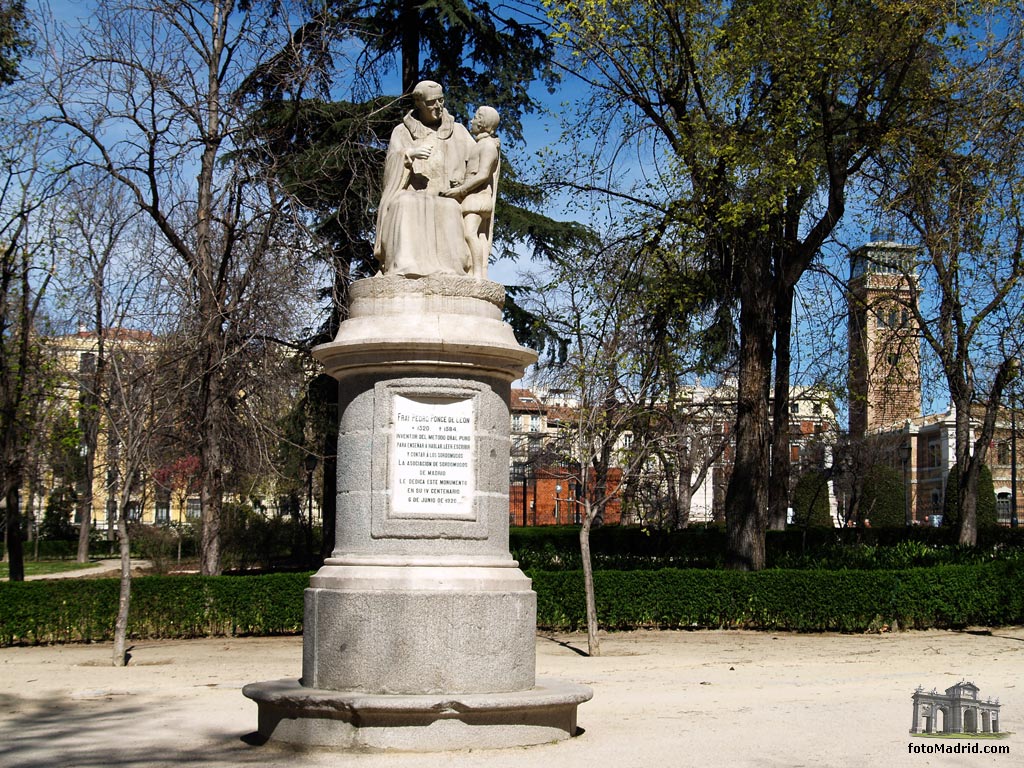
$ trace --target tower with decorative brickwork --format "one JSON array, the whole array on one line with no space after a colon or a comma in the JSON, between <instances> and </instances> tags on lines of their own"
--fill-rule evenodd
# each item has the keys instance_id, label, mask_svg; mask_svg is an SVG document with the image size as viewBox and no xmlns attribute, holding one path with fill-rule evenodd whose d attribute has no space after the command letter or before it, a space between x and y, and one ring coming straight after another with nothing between
<instances>
[{"instance_id":1,"label":"tower with decorative brickwork","mask_svg":"<svg viewBox=\"0 0 1024 768\"><path fill-rule=\"evenodd\" d=\"M917 284L914 267L916 247L884 241L865 244L851 254L851 276L848 295L849 321L849 434L855 439L919 416L921 412L921 370L920 331L912 309L917 297Z\"/></svg>"}]
</instances>

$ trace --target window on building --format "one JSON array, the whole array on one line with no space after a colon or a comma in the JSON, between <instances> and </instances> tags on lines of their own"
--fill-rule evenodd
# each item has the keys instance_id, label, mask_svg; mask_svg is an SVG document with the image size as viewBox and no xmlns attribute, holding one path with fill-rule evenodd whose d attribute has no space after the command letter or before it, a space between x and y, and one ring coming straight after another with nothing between
<instances>
[{"instance_id":1,"label":"window on building","mask_svg":"<svg viewBox=\"0 0 1024 768\"><path fill-rule=\"evenodd\" d=\"M532 415L530 418L530 426L529 428L531 432L537 432L541 431L541 417L538 415Z\"/></svg>"},{"instance_id":2,"label":"window on building","mask_svg":"<svg viewBox=\"0 0 1024 768\"><path fill-rule=\"evenodd\" d=\"M622 435L622 444L623 448L628 450L633 446L634 436L632 432L627 432Z\"/></svg>"},{"instance_id":3,"label":"window on building","mask_svg":"<svg viewBox=\"0 0 1024 768\"><path fill-rule=\"evenodd\" d=\"M116 523L117 517L117 503L116 499L110 498L106 504L107 520L108 526L112 526Z\"/></svg>"},{"instance_id":4,"label":"window on building","mask_svg":"<svg viewBox=\"0 0 1024 768\"><path fill-rule=\"evenodd\" d=\"M157 524L168 524L170 521L170 492L162 489L157 491L155 498L154 515L154 522Z\"/></svg>"},{"instance_id":5,"label":"window on building","mask_svg":"<svg viewBox=\"0 0 1024 768\"><path fill-rule=\"evenodd\" d=\"M139 522L142 518L142 509L139 503L140 502L132 501L127 503L126 508L126 516L128 521L133 522Z\"/></svg>"},{"instance_id":6,"label":"window on building","mask_svg":"<svg viewBox=\"0 0 1024 768\"><path fill-rule=\"evenodd\" d=\"M1000 492L997 496L996 502L997 520L1001 525L1010 525L1012 521L1011 518L1011 504L1012 500L1010 492Z\"/></svg>"},{"instance_id":7,"label":"window on building","mask_svg":"<svg viewBox=\"0 0 1024 768\"><path fill-rule=\"evenodd\" d=\"M790 408L791 414L799 414L800 410L799 403L797 402L792 402Z\"/></svg>"},{"instance_id":8,"label":"window on building","mask_svg":"<svg viewBox=\"0 0 1024 768\"><path fill-rule=\"evenodd\" d=\"M883 328L895 329L907 327L909 320L909 312L905 307L901 307L897 305L890 305L889 307L881 310L877 313L879 326Z\"/></svg>"},{"instance_id":9,"label":"window on building","mask_svg":"<svg viewBox=\"0 0 1024 768\"><path fill-rule=\"evenodd\" d=\"M1011 447L1009 443L1005 441L996 444L996 463L1000 465L1007 465L1011 464Z\"/></svg>"},{"instance_id":10,"label":"window on building","mask_svg":"<svg viewBox=\"0 0 1024 768\"><path fill-rule=\"evenodd\" d=\"M931 440L928 444L928 466L932 468L940 467L942 463L942 454L940 441L936 440Z\"/></svg>"},{"instance_id":11,"label":"window on building","mask_svg":"<svg viewBox=\"0 0 1024 768\"><path fill-rule=\"evenodd\" d=\"M815 403L813 406L813 413L817 415L821 415L822 411L822 405L819 403Z\"/></svg>"},{"instance_id":12,"label":"window on building","mask_svg":"<svg viewBox=\"0 0 1024 768\"><path fill-rule=\"evenodd\" d=\"M512 421L513 431L522 431L522 417L519 415L514 415Z\"/></svg>"},{"instance_id":13,"label":"window on building","mask_svg":"<svg viewBox=\"0 0 1024 768\"><path fill-rule=\"evenodd\" d=\"M198 519L201 515L201 500L197 497L191 497L186 500L186 517L189 519Z\"/></svg>"}]
</instances>

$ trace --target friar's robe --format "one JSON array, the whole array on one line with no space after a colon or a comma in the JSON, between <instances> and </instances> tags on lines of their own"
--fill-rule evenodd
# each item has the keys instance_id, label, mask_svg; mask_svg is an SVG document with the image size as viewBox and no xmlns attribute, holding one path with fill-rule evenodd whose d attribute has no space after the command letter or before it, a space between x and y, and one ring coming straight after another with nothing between
<instances>
[{"instance_id":1,"label":"friar's robe","mask_svg":"<svg viewBox=\"0 0 1024 768\"><path fill-rule=\"evenodd\" d=\"M461 206L457 200L440 196L441 192L461 183L465 179L467 162L475 147L475 142L467 130L444 111L441 124L436 130L426 126L410 111L392 133L385 163L383 192L378 212L374 254L382 265L384 274L416 277L434 274L468 274L471 270L471 259L465 239ZM405 150L428 144L434 148L428 159L408 161Z\"/></svg>"}]
</instances>

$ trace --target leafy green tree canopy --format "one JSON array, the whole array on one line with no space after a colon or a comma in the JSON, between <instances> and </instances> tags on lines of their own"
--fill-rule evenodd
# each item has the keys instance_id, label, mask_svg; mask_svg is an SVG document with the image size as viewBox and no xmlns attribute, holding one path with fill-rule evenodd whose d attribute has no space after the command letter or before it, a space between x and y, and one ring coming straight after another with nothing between
<instances>
[{"instance_id":1,"label":"leafy green tree canopy","mask_svg":"<svg viewBox=\"0 0 1024 768\"><path fill-rule=\"evenodd\" d=\"M726 497L730 567L757 570L764 566L764 535L767 528L770 420L767 406L773 365L788 371L789 357L773 358L775 350L788 348L775 334L787 332L794 288L846 213L848 192L890 144L896 143L929 105L948 68L967 58L964 31L983 18L989 2L814 0L780 3L767 0L682 0L668 4L655 0L544 0L559 40L567 47L574 68L592 87L594 96L584 117L591 135L623 137L604 141L604 156L587 167L601 172L600 180L570 178L568 183L587 190L599 185L633 211L643 245L712 273L709 299L728 304L738 301L738 369L734 467ZM624 173L616 165L637 150L646 158L643 175ZM566 175L581 167L574 157L566 159Z\"/></svg>"},{"instance_id":2,"label":"leafy green tree canopy","mask_svg":"<svg viewBox=\"0 0 1024 768\"><path fill-rule=\"evenodd\" d=\"M893 467L883 464L874 464L868 468L863 477L861 488L860 515L874 528L883 528L904 527L906 523L906 503L905 490L901 473Z\"/></svg>"},{"instance_id":3,"label":"leafy green tree canopy","mask_svg":"<svg viewBox=\"0 0 1024 768\"><path fill-rule=\"evenodd\" d=\"M25 5L23 0L0 0L0 85L9 85L17 79L21 58L29 50L31 43L27 35L27 22L25 12Z\"/></svg>"},{"instance_id":4,"label":"leafy green tree canopy","mask_svg":"<svg viewBox=\"0 0 1024 768\"><path fill-rule=\"evenodd\" d=\"M803 474L798 480L794 489L792 497L793 516L793 524L799 527L834 528L830 507L829 489L827 478L821 470L811 469Z\"/></svg>"},{"instance_id":5,"label":"leafy green tree canopy","mask_svg":"<svg viewBox=\"0 0 1024 768\"><path fill-rule=\"evenodd\" d=\"M977 516L977 526L978 530L996 527L998 523L996 498L991 469L986 465L982 465L978 480L978 492L976 512ZM960 515L958 507L959 475L959 469L955 466L950 470L947 480L944 498L943 511L943 525L960 526Z\"/></svg>"}]
</instances>

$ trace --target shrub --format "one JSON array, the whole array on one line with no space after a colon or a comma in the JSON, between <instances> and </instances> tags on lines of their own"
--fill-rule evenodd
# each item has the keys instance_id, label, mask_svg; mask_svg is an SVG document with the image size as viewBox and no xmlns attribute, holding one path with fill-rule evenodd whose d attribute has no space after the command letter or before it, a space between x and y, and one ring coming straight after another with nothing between
<instances>
[{"instance_id":1,"label":"shrub","mask_svg":"<svg viewBox=\"0 0 1024 768\"><path fill-rule=\"evenodd\" d=\"M226 568L245 570L253 568L268 569L283 561L299 561L309 565L311 554L319 552L318 533L308 545L311 551L307 551L306 531L302 521L291 518L269 517L255 511L249 505L225 503L222 524L222 555Z\"/></svg>"},{"instance_id":2,"label":"shrub","mask_svg":"<svg viewBox=\"0 0 1024 768\"><path fill-rule=\"evenodd\" d=\"M864 632L880 622L903 628L951 627L1016 624L1024 618L1024 564L1008 562L886 571L802 571L768 570L755 573L700 570L673 570L594 573L599 622L605 629L629 629L641 627L680 628L751 628L771 630ZM538 597L538 626L560 629L578 629L586 625L581 572L532 573Z\"/></svg>"},{"instance_id":3,"label":"shrub","mask_svg":"<svg viewBox=\"0 0 1024 768\"><path fill-rule=\"evenodd\" d=\"M178 535L172 528L136 523L132 523L129 527L129 537L133 550L140 558L149 560L157 573L166 573L171 560L176 558L178 542Z\"/></svg>"},{"instance_id":4,"label":"shrub","mask_svg":"<svg viewBox=\"0 0 1024 768\"><path fill-rule=\"evenodd\" d=\"M978 547L964 551L957 547L955 531L946 528L896 527L837 529L814 528L767 532L766 548L768 568L885 568L924 565L959 564L984 560L1014 558L1024 553L1024 529L995 528L979 530ZM662 568L720 568L723 564L726 542L725 532L720 529L697 527L672 532L631 526L607 526L592 530L591 542L595 570L648 570ZM577 527L536 527L510 529L510 546L513 556L524 570L552 571L581 569ZM889 550L910 541L923 546L908 548L895 555Z\"/></svg>"},{"instance_id":5,"label":"shrub","mask_svg":"<svg viewBox=\"0 0 1024 768\"><path fill-rule=\"evenodd\" d=\"M77 499L77 495L72 487L63 486L52 491L48 496L43 517L39 529L40 538L51 541L77 541L78 533L75 527L71 523L71 516L74 510Z\"/></svg>"},{"instance_id":6,"label":"shrub","mask_svg":"<svg viewBox=\"0 0 1024 768\"><path fill-rule=\"evenodd\" d=\"M996 498L991 471L988 466L983 464L980 470L977 489L976 523L979 531L998 527ZM955 466L948 472L943 509L943 525L958 528L960 523L960 512L958 504L959 484L959 468Z\"/></svg>"},{"instance_id":7,"label":"shrub","mask_svg":"<svg viewBox=\"0 0 1024 768\"><path fill-rule=\"evenodd\" d=\"M860 500L860 513L862 518L868 520L873 528L898 528L906 527L906 503L905 488L901 474L895 468L882 464L875 464L868 468L862 480Z\"/></svg>"},{"instance_id":8,"label":"shrub","mask_svg":"<svg viewBox=\"0 0 1024 768\"><path fill-rule=\"evenodd\" d=\"M604 571L594 574L599 621L605 629L714 627L804 631L866 631L880 622L904 628L993 626L1024 623L1024 562L1015 561L892 570L768 570L755 573L693 569ZM225 635L270 635L302 632L304 593L310 573L257 576L153 576L134 579L129 631L131 638L183 638ZM110 640L118 602L118 579L0 583L0 645ZM573 630L586 625L581 571L530 572L537 598L537 620L540 627Z\"/></svg>"},{"instance_id":9,"label":"shrub","mask_svg":"<svg viewBox=\"0 0 1024 768\"><path fill-rule=\"evenodd\" d=\"M303 619L303 592L310 582L307 573L241 577L153 576L134 578L128 631L131 638L182 638L225 635L269 635L301 632ZM0 644L99 641L111 639L118 605L119 583L118 579L89 579L85 580L48 580L14 583L0 583Z\"/></svg>"},{"instance_id":10,"label":"shrub","mask_svg":"<svg viewBox=\"0 0 1024 768\"><path fill-rule=\"evenodd\" d=\"M792 495L793 519L793 525L802 528L812 527L821 528L834 528L830 507L830 496L827 478L820 470L813 469L804 473L797 482Z\"/></svg>"}]
</instances>

